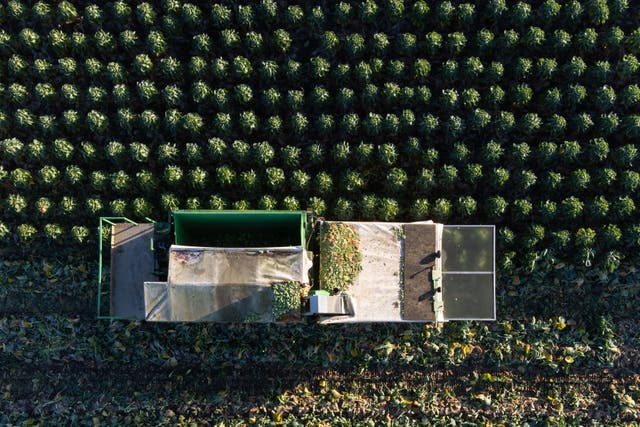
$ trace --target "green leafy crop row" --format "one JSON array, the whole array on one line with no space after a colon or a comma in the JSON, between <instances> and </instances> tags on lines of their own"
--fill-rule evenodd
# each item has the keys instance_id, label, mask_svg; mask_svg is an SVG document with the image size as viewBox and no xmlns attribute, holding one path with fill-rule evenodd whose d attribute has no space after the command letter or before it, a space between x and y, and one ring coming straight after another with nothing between
<instances>
[{"instance_id":1,"label":"green leafy crop row","mask_svg":"<svg viewBox=\"0 0 640 427\"><path fill-rule=\"evenodd\" d=\"M447 222L486 222L499 224L501 270L531 264L540 250L551 249L557 256L588 265L598 261L611 270L640 248L638 215L640 114L638 6L623 0L526 3L376 0L336 2L325 6L267 0L238 4L224 1L201 4L174 0L136 3L121 0L104 4L25 2L14 0L0 6L0 155L0 238L37 248L39 242L84 242L92 240L97 215L164 218L174 208L283 209L311 208L331 219L392 220L432 219Z\"/></svg>"}]
</instances>

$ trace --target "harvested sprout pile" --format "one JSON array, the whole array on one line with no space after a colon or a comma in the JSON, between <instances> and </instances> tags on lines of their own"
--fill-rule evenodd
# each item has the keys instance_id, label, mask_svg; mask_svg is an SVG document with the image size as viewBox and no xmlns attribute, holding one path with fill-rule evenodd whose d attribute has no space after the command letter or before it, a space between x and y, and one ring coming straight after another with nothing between
<instances>
[{"instance_id":1,"label":"harvested sprout pile","mask_svg":"<svg viewBox=\"0 0 640 427\"><path fill-rule=\"evenodd\" d=\"M300 318L301 294L301 285L297 282L284 282L282 283L277 283L273 285L273 294L274 298L273 305L273 315L276 320L278 320L286 316L293 318Z\"/></svg>"},{"instance_id":2,"label":"harvested sprout pile","mask_svg":"<svg viewBox=\"0 0 640 427\"><path fill-rule=\"evenodd\" d=\"M323 287L327 290L331 292L335 290L347 290L354 282L361 268L362 256L360 250L360 241L357 233L352 225L344 223L324 223L320 233L320 257L319 280Z\"/></svg>"}]
</instances>

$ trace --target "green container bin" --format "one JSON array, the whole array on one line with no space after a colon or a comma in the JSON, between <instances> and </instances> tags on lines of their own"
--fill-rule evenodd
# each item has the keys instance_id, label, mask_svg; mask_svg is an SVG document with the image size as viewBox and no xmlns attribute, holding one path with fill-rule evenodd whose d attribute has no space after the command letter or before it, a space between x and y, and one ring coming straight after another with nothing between
<instances>
[{"instance_id":1,"label":"green container bin","mask_svg":"<svg viewBox=\"0 0 640 427\"><path fill-rule=\"evenodd\" d=\"M260 247L303 246L306 250L306 237L309 213L305 211L243 211L197 210L181 210L173 212L175 239L176 245L215 247Z\"/></svg>"}]
</instances>

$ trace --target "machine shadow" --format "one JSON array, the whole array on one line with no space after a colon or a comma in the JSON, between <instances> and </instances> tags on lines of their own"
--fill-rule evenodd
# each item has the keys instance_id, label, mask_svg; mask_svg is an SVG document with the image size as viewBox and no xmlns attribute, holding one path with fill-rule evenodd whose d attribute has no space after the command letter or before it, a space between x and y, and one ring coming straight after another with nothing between
<instances>
[{"instance_id":1,"label":"machine shadow","mask_svg":"<svg viewBox=\"0 0 640 427\"><path fill-rule=\"evenodd\" d=\"M600 270L548 262L543 262L531 272L517 275L497 275L497 285L498 319L508 320L515 319L521 320L533 318L546 319L561 316L587 326L597 324L600 318L605 317L613 320L632 319L637 315L637 306L640 301L640 286L638 280L638 273L622 268L618 271L609 273Z\"/></svg>"}]
</instances>

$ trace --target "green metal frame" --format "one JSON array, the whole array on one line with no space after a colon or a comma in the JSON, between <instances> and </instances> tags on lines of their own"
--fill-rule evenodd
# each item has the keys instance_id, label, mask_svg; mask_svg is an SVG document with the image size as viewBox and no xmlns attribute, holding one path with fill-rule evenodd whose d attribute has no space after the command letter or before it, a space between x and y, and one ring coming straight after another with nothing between
<instances>
[{"instance_id":1,"label":"green metal frame","mask_svg":"<svg viewBox=\"0 0 640 427\"><path fill-rule=\"evenodd\" d=\"M174 228L174 240L178 245L184 238L185 228L180 217L187 217L189 222L199 224L206 228L206 224L227 224L231 226L253 225L258 220L267 227L271 224L276 225L281 225L289 221L300 221L300 235L298 244L306 248L307 244L307 238L310 212L301 210L296 211L288 210L248 210L244 211L232 210L177 210L172 212Z\"/></svg>"},{"instance_id":2,"label":"green metal frame","mask_svg":"<svg viewBox=\"0 0 640 427\"><path fill-rule=\"evenodd\" d=\"M103 262L103 232L104 224L111 226L115 225L116 223L127 222L137 226L138 223L126 217L99 217L98 236L99 253L98 268L98 284L97 307L97 319L104 319L112 320L123 319L128 319L120 316L103 315L101 312L103 278L102 272Z\"/></svg>"}]
</instances>

